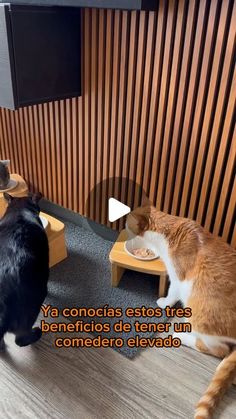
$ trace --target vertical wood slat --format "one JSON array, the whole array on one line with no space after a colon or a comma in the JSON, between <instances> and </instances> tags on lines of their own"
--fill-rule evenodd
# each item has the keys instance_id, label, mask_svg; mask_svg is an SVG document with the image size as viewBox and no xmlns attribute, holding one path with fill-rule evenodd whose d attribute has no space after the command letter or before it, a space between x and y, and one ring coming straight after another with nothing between
<instances>
[{"instance_id":1,"label":"vertical wood slat","mask_svg":"<svg viewBox=\"0 0 236 419\"><path fill-rule=\"evenodd\" d=\"M74 207L74 211L78 211L82 214L85 214L84 189L85 189L84 180L85 167L84 162L85 144L84 121L85 110L84 105L85 69L85 52L84 54L85 43L83 39L81 42L81 81L82 97L76 98L74 99L77 105L76 108L76 112L73 116L76 118L76 122L79 126L78 127L77 135L74 139L74 141L77 145L77 153L74 157L75 166L73 163L74 175L74 193L77 195L74 198L76 206ZM84 34L85 28L85 24L84 13L81 13L80 20L81 29L81 33Z\"/></svg>"},{"instance_id":2,"label":"vertical wood slat","mask_svg":"<svg viewBox=\"0 0 236 419\"><path fill-rule=\"evenodd\" d=\"M139 14L135 12L131 12L130 30L129 47L129 51L127 71L127 94L125 116L125 129L124 134L123 159L121 154L122 163L121 176L122 180L121 185L121 201L127 203L127 194L129 173L130 153L131 146L132 140L132 126L133 108L135 92L135 78L136 68L137 48L138 30ZM122 228L123 223L120 219L119 227Z\"/></svg>"},{"instance_id":3,"label":"vertical wood slat","mask_svg":"<svg viewBox=\"0 0 236 419\"><path fill-rule=\"evenodd\" d=\"M97 77L98 69L98 64L97 57L98 47L97 43L98 35L98 12L95 8L93 11L92 9L91 24L91 73L91 107L90 112L93 116L91 119L91 156L90 177L90 186L89 190L92 191L94 190L96 183L96 166L93 162L97 161L97 97L98 75ZM89 212L90 218L95 219L96 193L91 194L90 210Z\"/></svg>"},{"instance_id":4,"label":"vertical wood slat","mask_svg":"<svg viewBox=\"0 0 236 419\"><path fill-rule=\"evenodd\" d=\"M180 204L183 193L182 193L184 177L190 178L187 172L187 157L189 146L189 134L188 127L192 119L192 115L194 110L196 91L198 83L198 75L197 71L198 67L198 61L201 43L202 35L204 28L203 24L206 11L206 2L203 0L199 6L198 12L198 16L194 40L194 47L192 53L190 78L191 82L188 86L186 86L187 91L187 95L183 112L184 117L183 124L180 128L181 128L181 140L179 148L179 156L177 160L177 164L175 180L175 187L173 193L171 212L175 214L179 215Z\"/></svg>"},{"instance_id":5,"label":"vertical wood slat","mask_svg":"<svg viewBox=\"0 0 236 419\"><path fill-rule=\"evenodd\" d=\"M95 210L96 212L95 221L100 222L100 218L102 202L102 187L101 183L103 166L103 153L104 125L104 108L105 86L105 47L106 15L104 10L100 10L98 18L98 83L97 106L97 156L96 175L96 179L100 180L96 192L96 206Z\"/></svg>"},{"instance_id":6,"label":"vertical wood slat","mask_svg":"<svg viewBox=\"0 0 236 419\"><path fill-rule=\"evenodd\" d=\"M86 9L81 13L82 39L82 97L20 109L15 112L0 108L0 159L11 158L11 169L22 174L33 189L41 191L48 199L109 226L107 218L107 200L111 195L132 207L141 203L141 189L159 209L178 215L185 215L195 219L216 235L220 235L234 246L236 245L235 212L235 186L234 179L236 144L234 124L235 114L235 75L233 58L235 54L235 18L236 2L232 0L195 1L179 0L159 0L157 12L138 12ZM124 220L112 224L113 228L123 228ZM95 194L90 193L95 187Z\"/></svg>"},{"instance_id":7,"label":"vertical wood slat","mask_svg":"<svg viewBox=\"0 0 236 419\"><path fill-rule=\"evenodd\" d=\"M37 141L35 141L35 151L36 155L35 157L37 166L38 180L38 184L37 186L40 191L43 191L43 176L41 160L41 149L39 140L40 138L39 121L38 114L38 110L36 106L33 106L32 109L33 117L33 121L34 131L33 138L37 139ZM18 146L20 144L20 140L17 135L17 142ZM21 157L22 153L19 149L19 154ZM23 168L17 172L22 173ZM57 187L55 193L57 194L58 189ZM16 128L17 132L19 132L20 131ZM56 195L57 199L58 201L58 195L57 197ZM20 161L22 160L20 157Z\"/></svg>"},{"instance_id":8,"label":"vertical wood slat","mask_svg":"<svg viewBox=\"0 0 236 419\"><path fill-rule=\"evenodd\" d=\"M86 182L84 182L84 196L83 198L85 201L89 195L90 185L90 176L91 154L91 114L90 110L91 102L91 45L91 9L86 9L84 13L84 33L81 40L84 40L84 81L83 91L84 103L84 144L85 148L84 157L84 181L86 178ZM89 216L90 212L89 204L86 200L85 204L85 211L84 215Z\"/></svg>"},{"instance_id":9,"label":"vertical wood slat","mask_svg":"<svg viewBox=\"0 0 236 419\"><path fill-rule=\"evenodd\" d=\"M67 198L68 194L67 185L66 179L67 181L67 166L66 162L67 156L67 150L66 133L65 129L66 125L65 108L65 101L61 101L59 104L59 116L60 114L59 121L60 122L59 126L61 145L61 162L62 166L61 173L62 197L62 205L66 207L67 207Z\"/></svg>"},{"instance_id":10,"label":"vertical wood slat","mask_svg":"<svg viewBox=\"0 0 236 419\"><path fill-rule=\"evenodd\" d=\"M113 62L112 58L113 46L113 39L114 17L114 12L108 9L106 20L106 32L105 55L105 89L104 112L104 138L103 142L104 146L103 150L102 183L102 189L101 191L103 202L101 206L101 222L105 224L108 222L107 217L107 205L108 185L106 180L109 179L109 165L110 141L111 123L111 119L112 81Z\"/></svg>"},{"instance_id":11,"label":"vertical wood slat","mask_svg":"<svg viewBox=\"0 0 236 419\"><path fill-rule=\"evenodd\" d=\"M120 65L121 55L120 57L121 49L121 13L118 9L114 13L114 23L113 44L112 59L113 63L112 70L112 80L111 101L110 105L111 109L111 116L110 121L111 121L109 146L110 150L109 155L109 163L108 176L109 180L108 185L108 194L105 198L106 202L108 198L114 196L114 182L112 181L115 176L115 168L117 156L116 154L117 146L118 120L118 114L119 94L120 96L119 87L120 69ZM110 224L107 225L111 226Z\"/></svg>"},{"instance_id":12,"label":"vertical wood slat","mask_svg":"<svg viewBox=\"0 0 236 419\"><path fill-rule=\"evenodd\" d=\"M222 237L227 241L229 239L230 229L231 226L229 220L234 220L233 219L234 216L235 218L235 205L236 187L236 179L234 176L234 181L232 189L232 194L230 195L230 199L227 208L226 217L227 223L226 221L224 225ZM231 222L232 225L232 221Z\"/></svg>"},{"instance_id":13,"label":"vertical wood slat","mask_svg":"<svg viewBox=\"0 0 236 419\"><path fill-rule=\"evenodd\" d=\"M228 155L227 168L225 172L223 181L221 191L220 197L217 203L217 210L214 222L214 226L213 233L218 235L220 233L220 229L223 219L225 209L226 211L227 195L231 195L235 200L235 195L233 195L233 188L231 189L230 185L232 176L235 176L235 166L236 144L236 129L235 129ZM231 223L230 218L226 220L227 225Z\"/></svg>"},{"instance_id":14,"label":"vertical wood slat","mask_svg":"<svg viewBox=\"0 0 236 419\"><path fill-rule=\"evenodd\" d=\"M147 12L140 12L138 34L138 44L137 57L135 77L135 83L134 92L135 90L134 103L132 112L133 114L133 118L131 135L130 156L129 173L128 177L131 181L128 185L127 197L128 205L132 207L133 206L135 190L133 180L135 183L136 179L137 157L139 143L140 139L139 134L140 130L141 114L143 97L144 81L144 74L145 62L147 39Z\"/></svg>"},{"instance_id":15,"label":"vertical wood slat","mask_svg":"<svg viewBox=\"0 0 236 419\"><path fill-rule=\"evenodd\" d=\"M43 108L43 121L45 136L45 154L43 158L45 158L46 162L46 175L48 190L48 196L51 201L53 199L52 188L52 174L51 153L50 146L51 141L49 127L48 108L48 104L46 104ZM62 171L63 180L64 179L66 175L66 173L65 166ZM61 121L61 125L64 126L64 118L62 118ZM62 133L63 137L64 135L64 130L61 129ZM25 107L23 110L26 109ZM62 107L62 102L61 105Z\"/></svg>"},{"instance_id":16,"label":"vertical wood slat","mask_svg":"<svg viewBox=\"0 0 236 419\"><path fill-rule=\"evenodd\" d=\"M79 138L78 122L77 118L78 104L76 98L73 98L72 101L72 159L71 163L72 167L72 186L73 184L72 197L73 201L71 204L71 209L75 211L78 211L79 207L78 203L79 201L79 193L78 189L80 174L78 170L77 169L78 153L78 149L77 138Z\"/></svg>"},{"instance_id":17,"label":"vertical wood slat","mask_svg":"<svg viewBox=\"0 0 236 419\"><path fill-rule=\"evenodd\" d=\"M230 65L232 65L232 57L234 38L232 35L235 22L236 14L231 21L231 29L226 48L227 52L222 65L220 67L221 53L220 47L224 40L225 32L226 20L229 14L229 9L227 2L224 2L224 7L222 7L218 30L214 57L212 67L211 77L209 85L209 90L202 130L194 179L190 204L189 215L193 214L199 223L203 222L203 210L206 199L206 191L211 171L218 147L217 146L219 135L220 125L225 117L224 112L225 98L228 81L228 75L230 72ZM198 211L194 213L193 208L197 207L198 201L198 195L199 185L202 181L201 195L202 199L198 206ZM203 161L204 151L204 147L209 146L206 162ZM211 118L213 119L212 128L210 136L210 142L208 146L208 131L211 129L210 124ZM215 97L217 97L215 111L213 107ZM217 76L221 78L220 85L217 84ZM206 172L204 175L204 167Z\"/></svg>"},{"instance_id":18,"label":"vertical wood slat","mask_svg":"<svg viewBox=\"0 0 236 419\"><path fill-rule=\"evenodd\" d=\"M55 121L54 116L55 116L54 112L53 103L49 103L49 125L50 131L49 129L50 134L51 154L51 160L52 180L52 190L53 202L57 202L58 198L57 177L57 150L55 140L56 140L55 131Z\"/></svg>"},{"instance_id":19,"label":"vertical wood slat","mask_svg":"<svg viewBox=\"0 0 236 419\"><path fill-rule=\"evenodd\" d=\"M37 156L36 151L36 143L33 141L31 141L31 138L34 138L34 133L33 114L33 108L31 107L29 108L28 109L29 127L29 141L31 145L31 151L30 155L32 156L32 171L33 179L36 178L36 179L39 178L39 166L36 157ZM53 177L52 175L52 179L53 181Z\"/></svg>"},{"instance_id":20,"label":"vertical wood slat","mask_svg":"<svg viewBox=\"0 0 236 419\"><path fill-rule=\"evenodd\" d=\"M135 182L139 185L141 184L143 176L145 158L146 142L146 138L148 126L148 120L150 108L151 90L151 86L154 68L153 67L154 46L156 26L156 13L149 13L148 22L147 35L147 39L146 43L150 47L146 48L146 53L144 66L143 87L142 102L140 120L140 140L137 146L137 160L140 165L136 165L136 169ZM140 198L138 190L134 197L134 202L133 206L136 207L140 204Z\"/></svg>"},{"instance_id":21,"label":"vertical wood slat","mask_svg":"<svg viewBox=\"0 0 236 419\"><path fill-rule=\"evenodd\" d=\"M196 80L197 86L197 92L196 105L193 101L194 110L193 111L193 122L190 120L188 127L188 131L191 138L187 160L187 165L183 185L183 192L180 207L180 215L185 217L188 213L188 208L189 204L188 200L191 190L192 177L196 171L194 170L195 166L195 161L198 150L199 132L202 125L202 116L204 112L206 99L206 93L208 86L209 69L211 65L211 48L214 41L214 25L211 23L216 21L218 2L213 1L210 4L209 14L206 13L207 19L206 17L207 23L206 34L204 37L204 29L203 27L202 40L202 44L200 48L200 53L198 58L197 69L200 74L200 78ZM201 56L201 51L203 48L203 56Z\"/></svg>"},{"instance_id":22,"label":"vertical wood slat","mask_svg":"<svg viewBox=\"0 0 236 419\"><path fill-rule=\"evenodd\" d=\"M169 159L169 153L171 142L171 134L174 114L175 112L175 99L177 94L178 88L178 74L180 62L179 58L179 54L181 54L182 48L183 26L185 26L184 21L184 2L180 2L177 13L176 18L176 26L174 36L174 43L172 53L170 54L172 58L172 63L169 62L169 67L171 64L171 73L169 81L168 101L167 103L166 116L164 124L163 142L162 147L160 167L160 173L157 186L158 196L159 208L163 208L164 204L164 194L166 187L166 177L168 169Z\"/></svg>"},{"instance_id":23,"label":"vertical wood slat","mask_svg":"<svg viewBox=\"0 0 236 419\"><path fill-rule=\"evenodd\" d=\"M56 172L57 178L57 186L58 204L62 205L63 196L62 187L62 163L61 154L62 156L61 147L62 149L61 140L60 124L59 115L59 102L55 102L54 104L55 122L55 128L56 150L57 168Z\"/></svg>"},{"instance_id":24,"label":"vertical wood slat","mask_svg":"<svg viewBox=\"0 0 236 419\"><path fill-rule=\"evenodd\" d=\"M157 18L157 29L155 43L155 47L153 67L153 72L151 92L151 98L149 114L148 123L147 137L145 158L143 174L143 188L147 195L149 195L150 185L151 181L150 174L151 176L150 163L152 162L154 146L155 134L155 130L157 119L157 112L159 100L160 86L161 81L162 59L164 50L165 32L165 28L167 16L167 10L168 6L166 0L160 0L159 5L160 10L159 10Z\"/></svg>"},{"instance_id":25,"label":"vertical wood slat","mask_svg":"<svg viewBox=\"0 0 236 419\"><path fill-rule=\"evenodd\" d=\"M115 179L119 179L121 175L124 146L125 118L126 103L127 81L127 66L128 60L129 44L128 39L130 27L130 21L128 12L122 13L121 30L121 37L120 60L120 65L119 92L119 98L117 118L117 132L116 149L115 172ZM114 197L117 197L118 200L120 196L121 186L119 181L115 181L114 190ZM114 225L116 229L119 229L119 225L120 219Z\"/></svg>"},{"instance_id":26,"label":"vertical wood slat","mask_svg":"<svg viewBox=\"0 0 236 419\"><path fill-rule=\"evenodd\" d=\"M177 3L173 0L169 2L166 29L165 34L164 55L162 68L161 81L159 101L158 105L157 114L157 123L155 136L154 151L152 166L152 171L156 174L155 178L150 183L150 190L149 197L151 201L156 205L158 209L161 209L159 195L157 192L158 184L158 180L160 176L160 171L161 157L163 142L163 134L165 118L166 113L167 99L169 88L170 77L171 75L169 70L171 65L172 53L171 43L173 37L173 33L175 26L175 22L177 7Z\"/></svg>"},{"instance_id":27,"label":"vertical wood slat","mask_svg":"<svg viewBox=\"0 0 236 419\"><path fill-rule=\"evenodd\" d=\"M236 80L236 71L235 69L234 74L226 112L226 116L222 133L222 138L225 140L220 143L216 162L214 167L214 176L211 185L212 185L208 203L207 214L205 224L206 228L210 229L212 223L214 218L213 214L214 210L218 203L217 196L218 191L221 186L221 179L226 165L226 173L231 173L231 160L226 161L229 156L235 156L236 152L236 131L231 138L230 134L231 126L235 125L236 115L235 102ZM232 143L233 149L228 151L230 143ZM207 180L206 178L203 182L203 187Z\"/></svg>"},{"instance_id":28,"label":"vertical wood slat","mask_svg":"<svg viewBox=\"0 0 236 419\"><path fill-rule=\"evenodd\" d=\"M181 126L183 123L184 113L186 102L185 104L188 91L189 76L191 63L191 58L193 46L193 42L195 33L197 16L198 11L197 2L191 1L189 5L185 30L185 36L182 59L178 93L174 119L174 125L172 135L171 147L167 179L166 183L168 186L165 191L164 212L170 212L171 210L174 190L176 187L176 170L178 162L178 155L180 147L181 133Z\"/></svg>"}]
</instances>

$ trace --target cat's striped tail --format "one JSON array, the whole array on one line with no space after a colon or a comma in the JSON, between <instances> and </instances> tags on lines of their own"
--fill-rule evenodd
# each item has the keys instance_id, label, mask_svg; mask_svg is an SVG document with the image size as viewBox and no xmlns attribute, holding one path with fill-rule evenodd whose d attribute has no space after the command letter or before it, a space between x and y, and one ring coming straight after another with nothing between
<instances>
[{"instance_id":1,"label":"cat's striped tail","mask_svg":"<svg viewBox=\"0 0 236 419\"><path fill-rule=\"evenodd\" d=\"M198 403L196 409L194 419L210 419L215 408L218 402L228 388L233 382L235 378L236 372L236 349L230 355L223 359L223 360L219 365L208 388L203 396Z\"/></svg>"}]
</instances>

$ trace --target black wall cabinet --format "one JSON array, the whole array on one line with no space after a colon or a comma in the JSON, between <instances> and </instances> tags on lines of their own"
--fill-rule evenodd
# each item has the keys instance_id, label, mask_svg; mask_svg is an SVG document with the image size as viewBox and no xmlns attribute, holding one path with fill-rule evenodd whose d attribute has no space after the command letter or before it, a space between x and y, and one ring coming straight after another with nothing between
<instances>
[{"instance_id":1,"label":"black wall cabinet","mask_svg":"<svg viewBox=\"0 0 236 419\"><path fill-rule=\"evenodd\" d=\"M54 5L61 6L85 7L96 8L102 8L130 10L157 10L158 6L158 0L9 0L13 4L20 4L39 5L43 6L45 5L56 6ZM0 3L4 3L6 0L0 0Z\"/></svg>"},{"instance_id":2,"label":"black wall cabinet","mask_svg":"<svg viewBox=\"0 0 236 419\"><path fill-rule=\"evenodd\" d=\"M5 107L11 109L16 109L20 107L55 100L79 96L81 92L80 27L80 8L61 7L19 6L8 4L0 4L0 107Z\"/></svg>"}]
</instances>

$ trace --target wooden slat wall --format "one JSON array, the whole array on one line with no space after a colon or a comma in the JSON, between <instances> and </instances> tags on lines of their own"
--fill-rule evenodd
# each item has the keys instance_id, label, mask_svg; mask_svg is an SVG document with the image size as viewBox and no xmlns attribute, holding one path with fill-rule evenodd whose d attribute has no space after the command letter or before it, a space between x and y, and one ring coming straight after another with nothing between
<instances>
[{"instance_id":1,"label":"wooden slat wall","mask_svg":"<svg viewBox=\"0 0 236 419\"><path fill-rule=\"evenodd\" d=\"M100 222L107 224L107 196L113 196L133 207L141 203L141 190L126 179L136 182L159 209L178 215L191 217L235 246L236 242L235 219L235 167L236 135L234 123L236 114L235 107L236 75L234 64L235 42L236 2L231 0L218 1L196 0L159 0L158 12L135 12L85 9L82 14L82 82L83 90L82 97L25 108L16 112L0 109L0 159L11 158L11 171L21 173L33 188L40 190L48 199ZM122 227L122 222L113 224L115 228ZM94 193L88 194L95 188Z\"/></svg>"}]
</instances>

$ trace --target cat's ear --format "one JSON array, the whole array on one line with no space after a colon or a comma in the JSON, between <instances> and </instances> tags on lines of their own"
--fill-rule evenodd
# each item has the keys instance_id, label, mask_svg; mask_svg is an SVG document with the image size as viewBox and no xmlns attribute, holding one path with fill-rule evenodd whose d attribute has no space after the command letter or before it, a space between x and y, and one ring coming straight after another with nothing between
<instances>
[{"instance_id":1,"label":"cat's ear","mask_svg":"<svg viewBox=\"0 0 236 419\"><path fill-rule=\"evenodd\" d=\"M29 193L29 194L28 196L32 199L33 203L37 205L40 200L41 199L43 195L42 194L38 192L39 193L33 193L35 194Z\"/></svg>"},{"instance_id":2,"label":"cat's ear","mask_svg":"<svg viewBox=\"0 0 236 419\"><path fill-rule=\"evenodd\" d=\"M3 195L5 200L9 203L13 200L13 197L9 194L6 192L4 192Z\"/></svg>"},{"instance_id":3,"label":"cat's ear","mask_svg":"<svg viewBox=\"0 0 236 419\"><path fill-rule=\"evenodd\" d=\"M8 167L10 164L10 160L1 160L1 163L6 167Z\"/></svg>"}]
</instances>

